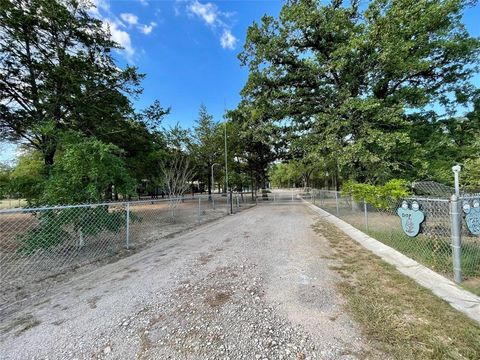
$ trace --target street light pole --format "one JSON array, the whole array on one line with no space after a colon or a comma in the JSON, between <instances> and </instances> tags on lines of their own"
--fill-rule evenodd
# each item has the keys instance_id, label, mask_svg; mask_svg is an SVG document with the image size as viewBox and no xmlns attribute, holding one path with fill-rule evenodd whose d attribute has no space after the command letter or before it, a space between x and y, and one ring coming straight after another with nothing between
<instances>
[{"instance_id":1,"label":"street light pole","mask_svg":"<svg viewBox=\"0 0 480 360\"><path fill-rule=\"evenodd\" d=\"M227 121L224 122L225 128L224 134L225 150L225 188L227 196L227 201L228 199L228 166L227 141Z\"/></svg>"}]
</instances>

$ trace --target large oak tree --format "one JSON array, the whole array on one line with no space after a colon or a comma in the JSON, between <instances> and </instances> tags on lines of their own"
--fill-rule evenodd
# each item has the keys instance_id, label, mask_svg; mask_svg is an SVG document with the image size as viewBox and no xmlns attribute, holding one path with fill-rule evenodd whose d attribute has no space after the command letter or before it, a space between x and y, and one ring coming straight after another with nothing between
<instances>
[{"instance_id":1,"label":"large oak tree","mask_svg":"<svg viewBox=\"0 0 480 360\"><path fill-rule=\"evenodd\" d=\"M470 78L477 70L480 41L469 35L461 21L461 15L469 3L461 0L375 0L360 8L358 0L350 3L334 0L327 4L314 0L288 0L278 17L264 16L261 22L250 26L240 59L249 69L249 78L242 92L243 105L263 114L257 118L257 126L268 124L283 124L283 138L290 145L292 140L309 136L308 151L321 155L334 171L360 181L380 182L396 176L417 176L423 162L414 154L420 154L414 134L416 123L435 123L459 105L468 105L474 90Z\"/></svg>"},{"instance_id":2,"label":"large oak tree","mask_svg":"<svg viewBox=\"0 0 480 360\"><path fill-rule=\"evenodd\" d=\"M119 46L110 39L109 30L98 20L89 15L90 4L84 1L70 0L0 0L0 134L6 139L24 143L40 151L46 165L52 165L58 147L59 133L65 130L78 131L88 136L99 136L116 130L132 110L128 95L140 93L139 83L143 76L134 67L118 68L110 52ZM127 126L123 125L123 131L127 131Z\"/></svg>"}]
</instances>

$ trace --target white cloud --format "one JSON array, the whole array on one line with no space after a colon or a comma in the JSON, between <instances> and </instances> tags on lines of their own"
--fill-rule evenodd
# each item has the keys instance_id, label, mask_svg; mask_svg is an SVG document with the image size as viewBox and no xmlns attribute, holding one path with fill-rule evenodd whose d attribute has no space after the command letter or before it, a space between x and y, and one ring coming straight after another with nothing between
<instances>
[{"instance_id":1,"label":"white cloud","mask_svg":"<svg viewBox=\"0 0 480 360\"><path fill-rule=\"evenodd\" d=\"M139 0L140 3L145 6L148 6L149 4L147 0Z\"/></svg>"},{"instance_id":2,"label":"white cloud","mask_svg":"<svg viewBox=\"0 0 480 360\"><path fill-rule=\"evenodd\" d=\"M187 6L188 13L198 16L204 20L206 24L211 25L215 25L219 14L216 6L211 3L207 3L203 4L196 0Z\"/></svg>"},{"instance_id":3,"label":"white cloud","mask_svg":"<svg viewBox=\"0 0 480 360\"><path fill-rule=\"evenodd\" d=\"M221 37L220 41L222 48L227 49L234 50L237 42L237 38L233 35L229 29L224 29Z\"/></svg>"},{"instance_id":4,"label":"white cloud","mask_svg":"<svg viewBox=\"0 0 480 360\"><path fill-rule=\"evenodd\" d=\"M179 16L181 15L181 11L179 7L177 1L174 6L174 10L175 16Z\"/></svg>"},{"instance_id":5,"label":"white cloud","mask_svg":"<svg viewBox=\"0 0 480 360\"><path fill-rule=\"evenodd\" d=\"M100 12L101 11L109 12L110 8L109 3L104 0L92 0L86 4L91 5L88 11L92 16L99 18L101 17Z\"/></svg>"},{"instance_id":6,"label":"white cloud","mask_svg":"<svg viewBox=\"0 0 480 360\"><path fill-rule=\"evenodd\" d=\"M135 53L135 50L132 45L131 39L129 33L119 28L119 23L106 19L104 22L104 26L109 30L110 34L112 40L120 45L125 53L127 60L132 61L133 57Z\"/></svg>"},{"instance_id":7,"label":"white cloud","mask_svg":"<svg viewBox=\"0 0 480 360\"><path fill-rule=\"evenodd\" d=\"M116 49L116 51L123 55L127 61L133 63L136 50L133 45L129 33L123 29L125 26L119 18L111 11L108 0L86 0L93 6L88 10L90 14L103 22L103 28L109 32L111 39L124 49ZM138 23L138 17L133 14L126 13L120 15L123 21L124 21L131 25Z\"/></svg>"},{"instance_id":8,"label":"white cloud","mask_svg":"<svg viewBox=\"0 0 480 360\"><path fill-rule=\"evenodd\" d=\"M131 13L122 13L120 16L122 20L129 24L130 25L136 25L138 22L138 16L135 15Z\"/></svg>"},{"instance_id":9,"label":"white cloud","mask_svg":"<svg viewBox=\"0 0 480 360\"><path fill-rule=\"evenodd\" d=\"M220 11L216 5L210 2L202 3L198 0L187 1L183 0L177 0L174 6L175 14L179 16L179 8L180 4L187 2L186 9L187 13L192 16L196 16L202 19L206 25L213 29L216 32L221 30L220 45L221 43L222 48L231 50L235 49L236 44L238 40L232 33L228 24L230 19L235 13L225 13Z\"/></svg>"},{"instance_id":10,"label":"white cloud","mask_svg":"<svg viewBox=\"0 0 480 360\"><path fill-rule=\"evenodd\" d=\"M148 25L142 25L137 28L144 34L147 35L151 33L153 29L157 24L154 22L150 22L150 24Z\"/></svg>"}]
</instances>

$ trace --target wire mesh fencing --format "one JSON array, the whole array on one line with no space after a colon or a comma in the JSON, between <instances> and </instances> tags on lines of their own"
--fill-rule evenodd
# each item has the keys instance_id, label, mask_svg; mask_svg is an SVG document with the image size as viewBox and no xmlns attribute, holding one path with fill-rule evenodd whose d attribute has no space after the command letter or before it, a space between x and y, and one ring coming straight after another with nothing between
<instances>
[{"instance_id":1,"label":"wire mesh fencing","mask_svg":"<svg viewBox=\"0 0 480 360\"><path fill-rule=\"evenodd\" d=\"M257 203L262 204L288 205L297 203L298 204L302 204L302 199L300 195L306 196L302 189L294 188L289 188L287 189L277 189L273 190L265 189L260 190L257 194Z\"/></svg>"},{"instance_id":2,"label":"wire mesh fencing","mask_svg":"<svg viewBox=\"0 0 480 360\"><path fill-rule=\"evenodd\" d=\"M0 273L1 295L4 302L12 300L12 296L20 289L28 293L29 284L33 284L43 279L55 276L84 265L94 263L100 260L126 256L150 244L154 244L166 236L221 217L231 213L236 213L255 204L255 200L248 194L235 193L229 198L224 194L166 199L110 203L73 205L49 207L11 209L0 211Z\"/></svg>"},{"instance_id":3,"label":"wire mesh fencing","mask_svg":"<svg viewBox=\"0 0 480 360\"><path fill-rule=\"evenodd\" d=\"M362 200L356 200L350 194L335 191L321 190L312 190L301 196L303 199L342 219L356 228L435 271L450 278L454 278L454 259L452 237L452 203L449 198L442 198L414 196L403 199L381 199L375 204L370 204ZM480 279L480 238L472 233L466 223L465 214L457 219L460 224L460 254L459 263L463 280L467 282L477 283ZM460 198L458 203L464 203L466 198ZM412 221L411 213L418 217Z\"/></svg>"}]
</instances>

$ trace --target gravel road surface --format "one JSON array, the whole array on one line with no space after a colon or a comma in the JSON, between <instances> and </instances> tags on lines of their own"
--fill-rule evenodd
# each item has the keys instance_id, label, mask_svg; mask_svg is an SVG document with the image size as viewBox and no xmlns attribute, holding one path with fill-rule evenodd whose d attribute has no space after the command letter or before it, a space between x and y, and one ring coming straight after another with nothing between
<instances>
[{"instance_id":1,"label":"gravel road surface","mask_svg":"<svg viewBox=\"0 0 480 360\"><path fill-rule=\"evenodd\" d=\"M68 287L58 288L33 305L3 321L0 327L0 359L255 359L356 359L372 353L369 344L363 339L357 326L343 311L342 299L335 290L336 274L328 269L333 263L327 241L313 231L311 227L317 216L304 205L290 205L260 206L200 227L193 231L164 241L144 251L73 279Z\"/></svg>"}]
</instances>

